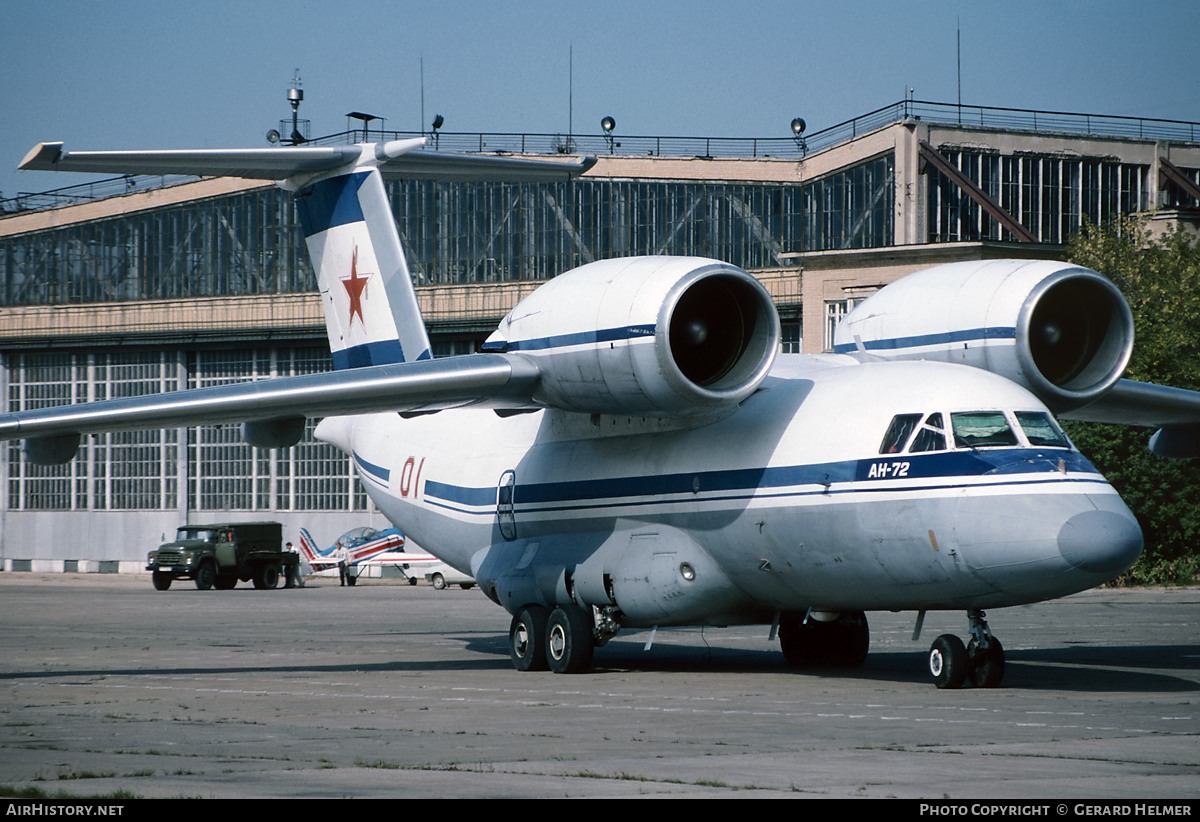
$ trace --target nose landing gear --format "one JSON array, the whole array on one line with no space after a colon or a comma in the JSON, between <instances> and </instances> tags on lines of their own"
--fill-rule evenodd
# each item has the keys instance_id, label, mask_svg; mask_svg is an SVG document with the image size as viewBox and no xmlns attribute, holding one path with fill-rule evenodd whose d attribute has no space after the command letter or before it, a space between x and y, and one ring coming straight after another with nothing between
<instances>
[{"instance_id":1,"label":"nose landing gear","mask_svg":"<svg viewBox=\"0 0 1200 822\"><path fill-rule=\"evenodd\" d=\"M1005 666L1004 650L999 640L992 636L982 610L974 609L968 611L969 628L972 637L965 646L957 636L946 634L939 636L932 644L929 655L929 670L938 689L952 689L961 687L968 679L974 687L987 688L997 687L1003 678Z\"/></svg>"}]
</instances>

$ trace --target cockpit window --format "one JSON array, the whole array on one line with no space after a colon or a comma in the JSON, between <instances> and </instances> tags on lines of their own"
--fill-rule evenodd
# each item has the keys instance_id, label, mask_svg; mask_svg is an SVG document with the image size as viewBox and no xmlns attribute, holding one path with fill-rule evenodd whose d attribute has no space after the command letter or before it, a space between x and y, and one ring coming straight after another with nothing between
<instances>
[{"instance_id":1,"label":"cockpit window","mask_svg":"<svg viewBox=\"0 0 1200 822\"><path fill-rule=\"evenodd\" d=\"M902 414L894 417L887 431L881 444L879 453L883 454L898 453L902 451L912 432L921 419L922 414Z\"/></svg>"},{"instance_id":2,"label":"cockpit window","mask_svg":"<svg viewBox=\"0 0 1200 822\"><path fill-rule=\"evenodd\" d=\"M1009 446L1017 445L1016 435L1004 414L999 411L986 411L984 412L966 412L952 413L951 417L955 446L969 448Z\"/></svg>"},{"instance_id":3,"label":"cockpit window","mask_svg":"<svg viewBox=\"0 0 1200 822\"><path fill-rule=\"evenodd\" d=\"M1018 411L1015 415L1030 444L1036 446L1057 447L1068 448L1069 444L1065 436L1054 422L1050 415L1043 412L1024 412Z\"/></svg>"},{"instance_id":4,"label":"cockpit window","mask_svg":"<svg viewBox=\"0 0 1200 822\"><path fill-rule=\"evenodd\" d=\"M914 453L942 450L946 449L946 440L944 430L944 425L941 413L934 413L927 418L914 438L909 450Z\"/></svg>"}]
</instances>

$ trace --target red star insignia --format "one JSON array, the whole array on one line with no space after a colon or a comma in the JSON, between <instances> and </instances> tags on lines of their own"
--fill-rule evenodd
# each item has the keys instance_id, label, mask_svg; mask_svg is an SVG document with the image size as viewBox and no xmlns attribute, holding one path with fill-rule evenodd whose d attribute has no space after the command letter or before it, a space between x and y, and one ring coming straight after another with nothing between
<instances>
[{"instance_id":1,"label":"red star insignia","mask_svg":"<svg viewBox=\"0 0 1200 822\"><path fill-rule=\"evenodd\" d=\"M350 300L350 309L349 322L352 323L356 314L361 322L365 325L362 309L362 297L370 275L359 277L357 271L357 246L353 253L350 277L341 279Z\"/></svg>"}]
</instances>

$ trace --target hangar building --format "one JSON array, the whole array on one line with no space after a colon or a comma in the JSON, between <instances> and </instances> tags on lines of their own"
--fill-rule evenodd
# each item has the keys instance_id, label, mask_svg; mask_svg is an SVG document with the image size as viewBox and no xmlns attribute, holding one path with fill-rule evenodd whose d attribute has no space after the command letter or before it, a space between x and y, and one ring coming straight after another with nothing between
<instances>
[{"instance_id":1,"label":"hangar building","mask_svg":"<svg viewBox=\"0 0 1200 822\"><path fill-rule=\"evenodd\" d=\"M600 161L576 182L535 184L392 182L388 190L437 355L470 352L520 298L557 273L598 258L643 254L689 254L724 259L755 273L774 296L783 321L785 350L814 352L828 348L833 326L852 304L899 276L940 262L997 257L1055 258L1085 221L1100 223L1122 215L1147 214L1153 224L1194 223L1200 212L1200 123L962 106L906 100L818 132L777 139L471 134L437 134L439 150L545 154L573 152L596 154ZM326 370L331 367L316 287L290 195L269 184L237 179L119 179L0 202L0 411ZM0 569L142 571L146 553L184 522L277 519L291 539L305 526L325 545L353 526L385 524L360 487L348 458L313 438L310 432L293 449L259 450L242 443L236 425L89 436L68 465L44 468L23 460L19 443L8 443L0 462ZM316 142L392 139L414 135L357 129Z\"/></svg>"}]
</instances>

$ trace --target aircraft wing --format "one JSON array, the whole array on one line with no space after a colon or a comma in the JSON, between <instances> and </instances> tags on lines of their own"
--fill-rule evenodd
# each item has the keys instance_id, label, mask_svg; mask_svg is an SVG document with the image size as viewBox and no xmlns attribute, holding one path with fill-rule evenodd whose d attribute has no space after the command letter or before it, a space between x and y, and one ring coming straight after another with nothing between
<instances>
[{"instance_id":1,"label":"aircraft wing","mask_svg":"<svg viewBox=\"0 0 1200 822\"><path fill-rule=\"evenodd\" d=\"M1200 392L1123 379L1098 401L1075 411L1062 414L1063 418L1082 421L1161 428L1200 426Z\"/></svg>"},{"instance_id":2,"label":"aircraft wing","mask_svg":"<svg viewBox=\"0 0 1200 822\"><path fill-rule=\"evenodd\" d=\"M1066 419L1081 421L1158 428L1148 443L1150 451L1160 456L1182 458L1200 458L1200 392L1124 379L1120 379L1101 399L1082 408L1060 415Z\"/></svg>"},{"instance_id":3,"label":"aircraft wing","mask_svg":"<svg viewBox=\"0 0 1200 822\"><path fill-rule=\"evenodd\" d=\"M381 144L342 146L305 146L218 150L64 151L62 142L40 143L29 152L19 166L21 170L82 172L108 174L192 174L202 176L226 176L277 181L300 175L315 175L357 162L366 150L373 152L373 163L386 178L449 180L548 182L574 178L595 164L596 157L568 157L561 160L531 159L490 154L465 154L416 149L424 143L424 137Z\"/></svg>"},{"instance_id":4,"label":"aircraft wing","mask_svg":"<svg viewBox=\"0 0 1200 822\"><path fill-rule=\"evenodd\" d=\"M73 457L80 435L100 432L239 422L290 421L320 417L379 412L423 412L472 404L506 408L535 408L531 396L538 381L537 366L517 354L472 354L457 357L375 366L150 395L0 414L0 440L27 439L27 454L37 462L63 462Z\"/></svg>"}]
</instances>

